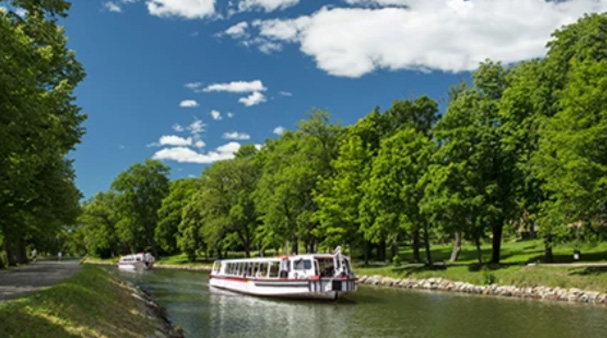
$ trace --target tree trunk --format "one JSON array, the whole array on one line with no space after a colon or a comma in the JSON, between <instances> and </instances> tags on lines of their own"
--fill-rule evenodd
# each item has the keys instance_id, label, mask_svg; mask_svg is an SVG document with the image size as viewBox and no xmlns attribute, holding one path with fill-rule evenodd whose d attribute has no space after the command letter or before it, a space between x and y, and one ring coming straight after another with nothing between
<instances>
[{"instance_id":1,"label":"tree trunk","mask_svg":"<svg viewBox=\"0 0 607 338\"><path fill-rule=\"evenodd\" d=\"M394 258L398 253L398 245L395 240L394 244L393 242L391 248L391 259L395 259Z\"/></svg>"},{"instance_id":2,"label":"tree trunk","mask_svg":"<svg viewBox=\"0 0 607 338\"><path fill-rule=\"evenodd\" d=\"M421 262L420 249L419 251L420 243L420 232L418 227L413 230L412 237L413 260L416 264L417 263Z\"/></svg>"},{"instance_id":3,"label":"tree trunk","mask_svg":"<svg viewBox=\"0 0 607 338\"><path fill-rule=\"evenodd\" d=\"M15 266L17 265L17 261L15 259L13 247L13 244L8 235L9 234L5 234L4 239L4 245L7 257L7 262L9 266Z\"/></svg>"},{"instance_id":4,"label":"tree trunk","mask_svg":"<svg viewBox=\"0 0 607 338\"><path fill-rule=\"evenodd\" d=\"M536 222L532 221L529 226L529 239L531 240L535 239L536 235L535 230L535 223Z\"/></svg>"},{"instance_id":5,"label":"tree trunk","mask_svg":"<svg viewBox=\"0 0 607 338\"><path fill-rule=\"evenodd\" d=\"M385 240L381 240L377 248L377 260L382 262L386 260L386 242Z\"/></svg>"},{"instance_id":6,"label":"tree trunk","mask_svg":"<svg viewBox=\"0 0 607 338\"><path fill-rule=\"evenodd\" d=\"M292 254L297 255L298 253L298 240L297 236L293 235L292 234L292 239L291 248Z\"/></svg>"},{"instance_id":7,"label":"tree trunk","mask_svg":"<svg viewBox=\"0 0 607 338\"><path fill-rule=\"evenodd\" d=\"M475 245L476 247L478 264L481 265L483 264L482 256L482 252L480 243L480 239L478 237L476 238L475 239Z\"/></svg>"},{"instance_id":8,"label":"tree trunk","mask_svg":"<svg viewBox=\"0 0 607 338\"><path fill-rule=\"evenodd\" d=\"M26 252L25 241L21 236L16 242L16 250L17 260L19 264L27 264L28 260Z\"/></svg>"},{"instance_id":9,"label":"tree trunk","mask_svg":"<svg viewBox=\"0 0 607 338\"><path fill-rule=\"evenodd\" d=\"M502 237L503 228L503 224L498 224L500 225L493 226L492 233L493 233L492 246L492 256L491 263L495 264L499 264L500 262L501 241Z\"/></svg>"},{"instance_id":10,"label":"tree trunk","mask_svg":"<svg viewBox=\"0 0 607 338\"><path fill-rule=\"evenodd\" d=\"M548 263L552 263L554 258L553 259L552 244L552 237L549 233L544 240L545 250L545 262Z\"/></svg>"},{"instance_id":11,"label":"tree trunk","mask_svg":"<svg viewBox=\"0 0 607 338\"><path fill-rule=\"evenodd\" d=\"M364 241L364 263L365 267L367 267L369 263L369 256L370 248L370 244L368 241Z\"/></svg>"},{"instance_id":12,"label":"tree trunk","mask_svg":"<svg viewBox=\"0 0 607 338\"><path fill-rule=\"evenodd\" d=\"M246 257L249 258L251 257L250 252L250 247L249 243L245 243L244 245L245 253Z\"/></svg>"},{"instance_id":13,"label":"tree trunk","mask_svg":"<svg viewBox=\"0 0 607 338\"><path fill-rule=\"evenodd\" d=\"M222 253L220 248L217 248L217 251L218 259L221 259L225 257L222 257Z\"/></svg>"},{"instance_id":14,"label":"tree trunk","mask_svg":"<svg viewBox=\"0 0 607 338\"><path fill-rule=\"evenodd\" d=\"M459 230L455 232L454 244L452 252L450 259L451 262L456 262L458 259L460 252L461 252L462 234Z\"/></svg>"},{"instance_id":15,"label":"tree trunk","mask_svg":"<svg viewBox=\"0 0 607 338\"><path fill-rule=\"evenodd\" d=\"M429 234L428 225L426 224L424 224L424 242L426 254L427 265L432 266L433 266L433 263L431 255L430 245L429 238Z\"/></svg>"}]
</instances>

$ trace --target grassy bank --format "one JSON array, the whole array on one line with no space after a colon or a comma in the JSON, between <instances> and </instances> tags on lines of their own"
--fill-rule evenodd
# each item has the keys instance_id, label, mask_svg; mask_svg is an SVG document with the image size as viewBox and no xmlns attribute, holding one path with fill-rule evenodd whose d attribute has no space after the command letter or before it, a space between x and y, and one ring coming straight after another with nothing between
<instances>
[{"instance_id":1,"label":"grassy bank","mask_svg":"<svg viewBox=\"0 0 607 338\"><path fill-rule=\"evenodd\" d=\"M145 306L131 295L132 291L114 279L106 272L94 266L84 266L82 272L48 289L26 297L0 304L0 337L98 337L102 336L113 337L145 337L154 334L154 328L146 314Z\"/></svg>"},{"instance_id":2,"label":"grassy bank","mask_svg":"<svg viewBox=\"0 0 607 338\"><path fill-rule=\"evenodd\" d=\"M463 246L459 261L440 267L430 268L419 266L409 266L405 264L398 266L384 264L376 262L365 268L360 262L355 262L355 272L360 275L379 275L396 278L427 278L440 277L455 281L469 282L478 285L484 285L494 283L502 285L531 286L543 286L569 288L576 288L592 291L607 292L607 268L601 267L550 266L549 264L527 265L531 263L543 263L543 246L540 240L504 243L502 249L502 264L498 266L478 266L476 258L476 249L472 246ZM581 259L578 263L592 263L607 262L607 243L587 244L577 247L582 252ZM562 244L553 248L556 263L573 263L572 252L576 247L572 244ZM434 261L444 263L449 259L452 247L447 245L435 245L432 250ZM399 255L406 263L413 256L408 248L401 251ZM491 250L490 245L484 245L482 248L484 261L490 260Z\"/></svg>"}]
</instances>

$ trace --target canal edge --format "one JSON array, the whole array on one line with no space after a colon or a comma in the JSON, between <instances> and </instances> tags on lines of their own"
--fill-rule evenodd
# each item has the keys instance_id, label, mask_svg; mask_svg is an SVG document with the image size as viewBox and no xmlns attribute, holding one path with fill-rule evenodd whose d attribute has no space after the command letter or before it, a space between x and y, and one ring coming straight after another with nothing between
<instances>
[{"instance_id":1,"label":"canal edge","mask_svg":"<svg viewBox=\"0 0 607 338\"><path fill-rule=\"evenodd\" d=\"M486 285L477 285L465 282L452 281L444 278L431 278L425 279L407 278L399 279L377 275L370 276L362 275L357 278L357 284L376 286L417 290L438 291L470 294L482 296L507 297L533 300L556 301L572 303L582 303L598 305L607 305L607 294L593 291L586 291L575 288L571 288L567 289L556 287L537 286L533 287L519 287L511 285L500 286L496 284Z\"/></svg>"}]
</instances>

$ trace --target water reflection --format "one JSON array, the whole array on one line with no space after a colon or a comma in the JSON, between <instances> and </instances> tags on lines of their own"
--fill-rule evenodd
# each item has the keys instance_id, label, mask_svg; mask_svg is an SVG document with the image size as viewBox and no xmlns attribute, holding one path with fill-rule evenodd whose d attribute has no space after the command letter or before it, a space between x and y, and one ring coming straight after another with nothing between
<instances>
[{"instance_id":1,"label":"water reflection","mask_svg":"<svg viewBox=\"0 0 607 338\"><path fill-rule=\"evenodd\" d=\"M123 278L141 286L153 295L158 302L166 308L172 321L185 329L189 337L528 337L541 338L566 337L603 338L607 329L607 308L600 306L554 303L498 298L487 298L461 295L363 287L357 293L337 302L290 301L260 298L209 288L207 273L159 270L134 274L114 271Z\"/></svg>"}]
</instances>

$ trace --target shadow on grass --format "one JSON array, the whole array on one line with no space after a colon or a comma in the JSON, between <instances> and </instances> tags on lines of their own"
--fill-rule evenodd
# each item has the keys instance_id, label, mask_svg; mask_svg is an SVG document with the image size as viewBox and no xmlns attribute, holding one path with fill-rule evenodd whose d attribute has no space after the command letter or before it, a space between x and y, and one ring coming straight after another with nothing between
<instances>
[{"instance_id":1,"label":"shadow on grass","mask_svg":"<svg viewBox=\"0 0 607 338\"><path fill-rule=\"evenodd\" d=\"M396 274L401 274L408 277L413 274L428 271L439 271L447 269L447 265L441 264L430 265L412 264L402 266L398 267L392 267L392 272Z\"/></svg>"},{"instance_id":2,"label":"shadow on grass","mask_svg":"<svg viewBox=\"0 0 607 338\"><path fill-rule=\"evenodd\" d=\"M51 320L29 313L24 309L11 304L7 306L0 306L0 336L5 337L30 337L34 334L39 337L79 337L79 336L69 332L59 324L51 322Z\"/></svg>"},{"instance_id":3,"label":"shadow on grass","mask_svg":"<svg viewBox=\"0 0 607 338\"><path fill-rule=\"evenodd\" d=\"M607 251L600 251L602 252L581 253L580 260L583 262L591 262L604 261L607 257ZM573 252L571 255L567 254L553 254L553 263L578 263L573 258ZM526 263L540 262L544 262L545 257L543 251L540 250L540 254L536 255L529 259Z\"/></svg>"},{"instance_id":4,"label":"shadow on grass","mask_svg":"<svg viewBox=\"0 0 607 338\"><path fill-rule=\"evenodd\" d=\"M602 266L600 267L587 267L577 271L573 271L569 273L569 275L588 276L596 276L604 274L607 274L607 267Z\"/></svg>"},{"instance_id":5,"label":"shadow on grass","mask_svg":"<svg viewBox=\"0 0 607 338\"><path fill-rule=\"evenodd\" d=\"M521 266L521 264L515 263L505 263L507 264L501 263L503 264L470 264L466 267L468 267L468 271L473 272L478 272L485 269L494 271L507 268L514 266Z\"/></svg>"}]
</instances>

